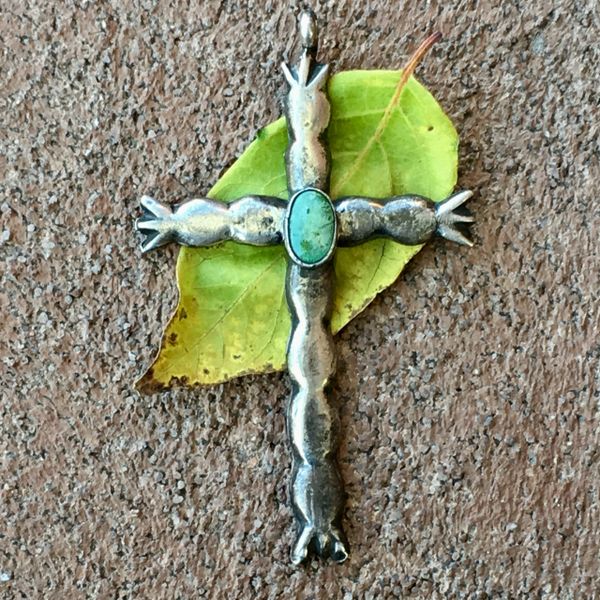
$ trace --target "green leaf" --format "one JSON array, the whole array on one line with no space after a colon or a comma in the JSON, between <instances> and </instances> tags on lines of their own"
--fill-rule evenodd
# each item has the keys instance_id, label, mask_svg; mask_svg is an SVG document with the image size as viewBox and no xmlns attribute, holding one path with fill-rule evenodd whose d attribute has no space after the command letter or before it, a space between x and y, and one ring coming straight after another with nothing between
<instances>
[{"instance_id":1,"label":"green leaf","mask_svg":"<svg viewBox=\"0 0 600 600\"><path fill-rule=\"evenodd\" d=\"M225 381L240 375L282 369L285 365L285 354L290 322L285 297L286 254L282 247L256 248L229 242L210 248L181 248L177 266L177 279L180 292L179 305L165 332L160 351L153 365L137 384L142 391L152 391L179 382L189 384L210 384ZM454 127L430 93L411 76L394 104L394 95L401 77L401 71L350 71L335 75L329 82L332 117L328 134L332 157L331 196L361 195L379 198L413 192L440 201L451 193L456 183L458 138ZM337 249L335 259L336 282L332 329L337 332L368 305L377 294L394 282L406 264L421 246L409 247L386 240L375 240L357 247ZM249 193L287 197L284 155L287 143L287 132L283 118L262 129L257 138L207 195L227 202Z\"/></svg>"}]
</instances>

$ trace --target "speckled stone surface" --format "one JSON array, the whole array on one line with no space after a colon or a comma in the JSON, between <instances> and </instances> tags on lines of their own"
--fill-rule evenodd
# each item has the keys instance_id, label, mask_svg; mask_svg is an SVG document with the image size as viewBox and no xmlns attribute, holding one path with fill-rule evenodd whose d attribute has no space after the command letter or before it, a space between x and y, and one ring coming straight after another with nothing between
<instances>
[{"instance_id":1,"label":"speckled stone surface","mask_svg":"<svg viewBox=\"0 0 600 600\"><path fill-rule=\"evenodd\" d=\"M210 389L139 397L131 384L152 357L176 298L174 282L175 247L142 259L131 227L142 191L173 202L206 191L263 126L280 115L280 57L291 49L296 2L71 2L1 1L0 14L0 465L0 598L114 598L599 598L600 445L598 132L598 14L595 0L452 2L326 1L314 3L325 24L323 54L337 69L398 67L426 33L439 26L446 35L418 71L461 131L460 186L475 188L476 247L471 250L436 242L424 249L399 280L336 338L341 370L336 395L342 418L341 466L348 493L346 526L353 554L343 567L316 562L294 569L287 560L294 533L287 491L290 462L283 430L289 379L283 374L250 377Z\"/></svg>"}]
</instances>

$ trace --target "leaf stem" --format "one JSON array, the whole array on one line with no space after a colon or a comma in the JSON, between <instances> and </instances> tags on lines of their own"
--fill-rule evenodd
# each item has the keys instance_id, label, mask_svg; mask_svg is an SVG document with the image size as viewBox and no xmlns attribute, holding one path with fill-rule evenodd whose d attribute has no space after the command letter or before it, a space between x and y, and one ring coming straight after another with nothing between
<instances>
[{"instance_id":1,"label":"leaf stem","mask_svg":"<svg viewBox=\"0 0 600 600\"><path fill-rule=\"evenodd\" d=\"M388 108L393 109L398 104L401 93L408 80L412 75L418 65L432 46L442 38L441 32L435 32L426 38L420 45L412 55L402 70L402 74Z\"/></svg>"},{"instance_id":2,"label":"leaf stem","mask_svg":"<svg viewBox=\"0 0 600 600\"><path fill-rule=\"evenodd\" d=\"M341 190L345 184L354 174L359 166L369 153L374 144L378 143L389 122L392 113L398 105L403 90L406 84L420 62L432 46L442 38L441 32L435 32L425 39L411 56L405 66L401 71L402 73L393 95L387 106L374 134L357 157L351 167L331 191L331 197L335 199L338 197Z\"/></svg>"}]
</instances>

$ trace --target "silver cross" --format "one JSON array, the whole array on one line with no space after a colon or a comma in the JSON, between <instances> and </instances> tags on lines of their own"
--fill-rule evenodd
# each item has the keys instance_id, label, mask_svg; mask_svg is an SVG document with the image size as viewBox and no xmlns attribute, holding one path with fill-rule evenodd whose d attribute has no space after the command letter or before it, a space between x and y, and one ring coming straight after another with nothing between
<instances>
[{"instance_id":1,"label":"silver cross","mask_svg":"<svg viewBox=\"0 0 600 600\"><path fill-rule=\"evenodd\" d=\"M303 48L297 66L281 65L289 87L285 104L288 132L286 163L289 203L274 197L246 196L228 204L207 198L193 199L178 206L175 210L147 196L140 200L146 214L135 222L137 229L146 235L141 249L146 252L170 242L188 246L207 246L228 240L258 246L284 244L289 257L286 284L287 300L292 319L292 328L287 349L287 365L293 388L287 412L287 429L293 456L291 498L300 531L290 557L295 564L302 562L310 549L341 563L348 557L348 544L341 524L345 495L336 460L339 420L328 399L336 363L330 323L333 283L331 258L337 246L353 246L377 237L385 237L406 245L422 244L437 235L462 244L472 245L455 225L460 222L472 222L472 217L453 212L471 196L471 191L458 192L439 204L415 194L382 199L346 196L333 202L328 198L330 164L325 135L330 120L330 107L326 93L329 67L316 61L317 29L314 13L308 11L301 14L299 26Z\"/></svg>"}]
</instances>

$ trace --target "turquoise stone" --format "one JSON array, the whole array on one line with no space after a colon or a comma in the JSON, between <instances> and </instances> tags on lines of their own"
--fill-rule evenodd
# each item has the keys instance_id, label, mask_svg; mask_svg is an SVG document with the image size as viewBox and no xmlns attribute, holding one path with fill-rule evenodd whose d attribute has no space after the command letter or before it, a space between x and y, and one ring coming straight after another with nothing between
<instances>
[{"instance_id":1,"label":"turquoise stone","mask_svg":"<svg viewBox=\"0 0 600 600\"><path fill-rule=\"evenodd\" d=\"M308 189L298 193L292 200L288 210L287 233L289 250L298 261L307 265L316 265L325 259L331 251L335 243L336 227L334 207L326 194L314 189Z\"/></svg>"}]
</instances>

